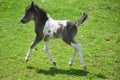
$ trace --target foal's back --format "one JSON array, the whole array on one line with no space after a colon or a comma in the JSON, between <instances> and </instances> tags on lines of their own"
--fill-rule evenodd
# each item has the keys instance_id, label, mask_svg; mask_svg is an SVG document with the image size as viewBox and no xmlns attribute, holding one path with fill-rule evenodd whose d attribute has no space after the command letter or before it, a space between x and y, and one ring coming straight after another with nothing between
<instances>
[{"instance_id":1,"label":"foal's back","mask_svg":"<svg viewBox=\"0 0 120 80\"><path fill-rule=\"evenodd\" d=\"M67 22L70 20L55 20L49 17L47 21L46 22L45 26L44 27L43 33L46 37L46 35L50 37L51 38L56 38L61 37L62 30L67 26Z\"/></svg>"}]
</instances>

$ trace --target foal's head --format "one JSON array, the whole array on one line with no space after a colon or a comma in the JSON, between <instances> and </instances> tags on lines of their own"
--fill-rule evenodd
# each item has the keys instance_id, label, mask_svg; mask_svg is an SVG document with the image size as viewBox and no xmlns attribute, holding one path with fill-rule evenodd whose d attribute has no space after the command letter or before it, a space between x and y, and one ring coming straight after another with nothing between
<instances>
[{"instance_id":1,"label":"foal's head","mask_svg":"<svg viewBox=\"0 0 120 80\"><path fill-rule=\"evenodd\" d=\"M31 5L27 6L25 10L25 13L22 19L21 20L22 23L26 23L30 21L31 20L36 20L34 19L39 18L43 19L44 17L45 15L46 17L46 12L40 8L32 2Z\"/></svg>"},{"instance_id":2,"label":"foal's head","mask_svg":"<svg viewBox=\"0 0 120 80\"><path fill-rule=\"evenodd\" d=\"M22 19L21 20L22 23L26 23L33 19L34 6L34 3L32 1L31 5L27 6L25 10L25 13Z\"/></svg>"}]
</instances>

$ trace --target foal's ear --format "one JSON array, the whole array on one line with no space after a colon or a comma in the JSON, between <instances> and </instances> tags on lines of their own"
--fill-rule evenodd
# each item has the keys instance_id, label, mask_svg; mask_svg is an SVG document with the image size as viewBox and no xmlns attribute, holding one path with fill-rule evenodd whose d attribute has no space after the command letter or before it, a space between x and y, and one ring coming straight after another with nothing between
<instances>
[{"instance_id":1,"label":"foal's ear","mask_svg":"<svg viewBox=\"0 0 120 80\"><path fill-rule=\"evenodd\" d=\"M34 2L32 0L31 7L35 6L34 5Z\"/></svg>"}]
</instances>

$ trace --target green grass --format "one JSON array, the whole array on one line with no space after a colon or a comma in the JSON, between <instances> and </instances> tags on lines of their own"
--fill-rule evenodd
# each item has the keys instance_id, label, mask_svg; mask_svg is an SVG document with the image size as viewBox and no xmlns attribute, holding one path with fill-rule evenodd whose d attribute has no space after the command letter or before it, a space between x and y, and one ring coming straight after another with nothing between
<instances>
[{"instance_id":1,"label":"green grass","mask_svg":"<svg viewBox=\"0 0 120 80\"><path fill-rule=\"evenodd\" d=\"M84 57L88 68L86 72L83 70L80 63L79 62L79 57L77 54L74 65L71 67L69 67L68 62L73 50L70 46L66 45L61 39L51 40L50 49L51 54L54 58L55 59L57 64L55 68L52 66L44 52L43 47L44 44L43 41L38 45L34 49L29 62L28 63L24 63L24 59L30 44L34 39L35 35L34 30L34 25L32 21L27 24L24 25L20 23L20 18L23 16L25 7L31 3L31 0L22 0L16 1L18 0L0 0L0 80L119 80L120 78L120 23L120 0L65 0L34 0L35 4L36 3L43 8L55 19L69 19L73 21L75 21L81 16L83 12L88 12L89 14L89 18L86 22L86 23L78 27L79 31L76 37L77 42L82 43ZM41 2L44 1L46 2Z\"/></svg>"}]
</instances>

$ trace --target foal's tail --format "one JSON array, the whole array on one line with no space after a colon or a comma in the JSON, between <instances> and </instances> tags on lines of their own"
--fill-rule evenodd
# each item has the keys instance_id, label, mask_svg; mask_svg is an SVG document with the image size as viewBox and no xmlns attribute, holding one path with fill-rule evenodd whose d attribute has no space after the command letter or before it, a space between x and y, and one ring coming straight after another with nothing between
<instances>
[{"instance_id":1,"label":"foal's tail","mask_svg":"<svg viewBox=\"0 0 120 80\"><path fill-rule=\"evenodd\" d=\"M76 26L76 27L80 25L85 22L88 17L88 14L84 13L83 14L82 18L81 16L80 19L76 22L75 23L74 25Z\"/></svg>"}]
</instances>

